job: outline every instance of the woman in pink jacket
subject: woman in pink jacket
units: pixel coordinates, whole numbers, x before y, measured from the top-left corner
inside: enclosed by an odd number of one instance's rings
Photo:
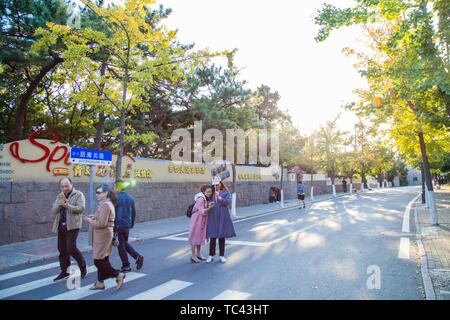
[[[202,246],[206,243],[206,235],[208,216],[208,212],[214,207],[214,203],[211,203],[208,207],[208,199],[210,199],[212,195],[212,187],[207,185],[201,185],[199,193],[195,195],[194,199],[195,203],[190,220],[190,228],[188,242],[191,246],[192,254],[191,258],[191,262],[196,263],[205,260],[202,256],[200,251]],[[197,254],[194,252],[197,251]]]

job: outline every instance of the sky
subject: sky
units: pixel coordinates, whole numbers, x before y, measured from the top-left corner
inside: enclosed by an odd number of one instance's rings
[[[338,125],[341,129],[351,131],[357,119],[353,113],[342,108],[344,104],[358,100],[353,90],[367,86],[352,64],[357,61],[342,54],[343,47],[362,48],[362,44],[356,40],[362,31],[357,27],[348,27],[334,31],[326,41],[318,43],[314,39],[319,28],[313,20],[324,2],[341,7],[354,6],[354,0],[280,0],[276,1],[258,0],[156,0],[158,4],[172,9],[172,14],[162,22],[171,30],[178,30],[177,37],[182,44],[194,43],[197,50],[208,48],[212,51],[217,51],[238,49],[234,62],[241,71],[238,79],[247,81],[247,87],[254,90],[264,83],[281,96],[278,106],[290,114],[294,124],[302,134],[308,134],[317,129],[327,121],[335,118],[337,114],[342,113]],[[108,0],[119,4],[123,0]]]
[[[342,113],[342,118],[338,123],[342,129],[351,130],[355,121],[353,113],[344,110],[341,106],[352,101],[357,101],[357,96],[351,91],[365,86],[365,82],[352,65],[356,62],[341,52],[344,47],[358,48],[362,43],[355,41],[360,28],[345,28],[334,33],[324,42],[317,43],[314,39],[319,28],[314,23],[313,19],[324,2],[340,6],[352,6],[353,0],[313,0],[309,1],[287,0],[269,1],[263,0],[160,0],[158,2],[173,10],[171,15],[163,23],[171,30],[178,29],[178,39],[183,43],[194,43],[196,49],[209,48],[213,50],[238,49],[235,58],[236,67],[242,68],[239,79],[248,81],[249,88],[254,89],[263,84],[278,92],[281,98],[278,104],[280,108],[289,112],[295,125],[305,134],[317,129],[328,120],[332,120],[338,113]]]

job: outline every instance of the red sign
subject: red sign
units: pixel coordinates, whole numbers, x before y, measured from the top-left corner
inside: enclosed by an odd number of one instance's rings
[[[34,139],[35,135],[42,132],[46,132],[51,134],[55,136],[55,141],[51,141],[50,143],[54,144],[58,142],[59,138],[57,134],[48,130],[40,130],[33,133],[29,136],[29,140],[32,144],[37,146],[43,150],[44,154],[41,158],[35,159],[25,159],[20,156],[19,147],[19,142],[14,142],[10,145],[10,149],[11,155],[15,158],[19,160],[23,163],[30,162],[39,162],[47,160],[46,167],[47,171],[50,172],[50,162],[58,162],[64,159],[64,162],[68,167],[70,164],[69,160],[70,156],[70,152],[67,146],[56,146],[52,151],[46,146],[40,143]],[[62,154],[60,151],[57,157],[56,154],[62,149]]]

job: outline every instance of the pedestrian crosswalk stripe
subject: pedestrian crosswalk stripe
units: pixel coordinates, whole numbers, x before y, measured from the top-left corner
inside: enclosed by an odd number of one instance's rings
[[[221,293],[213,298],[211,299],[214,300],[244,300],[248,299],[251,295],[250,293],[242,292],[234,290],[226,290]]]
[[[76,289],[70,290],[61,294],[47,298],[46,300],[76,300],[104,291],[104,290],[88,290],[93,284],[92,282],[90,285],[86,286]],[[140,278],[147,274],[138,273],[134,272],[130,272],[126,274],[124,282],[124,287],[127,282]],[[110,278],[105,280],[105,290],[112,288],[116,288],[116,283],[115,279]]]
[[[192,282],[181,281],[175,279],[164,283],[158,286],[136,295],[129,298],[126,300],[160,300],[181,290],[193,284]]]
[[[266,246],[267,244],[268,243],[262,242],[243,241],[235,240],[228,240],[227,238],[226,243],[227,244],[237,245],[250,246]],[[164,237],[158,238],[162,240],[167,240],[188,241],[188,239],[187,237],[167,236],[168,237]]]
[[[2,299],[8,297],[28,291],[32,290],[49,285],[55,283],[53,280],[54,279],[56,275],[55,275],[48,277],[38,280],[30,282],[3,290],[0,290],[0,299]],[[96,266],[91,266],[87,268],[88,273],[96,270]]]
[[[8,273],[1,275],[0,276],[0,281],[2,281],[13,278],[33,273],[58,267],[60,266],[60,262],[54,262],[56,263],[52,263],[40,266],[30,268],[13,272]]]

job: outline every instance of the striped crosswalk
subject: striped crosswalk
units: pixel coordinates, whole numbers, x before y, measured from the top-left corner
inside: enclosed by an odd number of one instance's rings
[[[68,281],[69,278],[55,282],[53,280],[59,270],[59,263],[51,263],[43,265],[29,268],[0,275],[0,299],[15,299],[19,300],[24,299],[23,296],[32,295],[42,296],[44,300],[77,300],[87,298],[95,298],[98,293],[104,292],[110,290],[115,290],[116,284],[114,279],[109,279],[105,280],[105,290],[90,290],[95,278],[82,280],[82,285],[74,289],[68,287],[67,290],[61,293],[61,282]],[[128,300],[161,300],[169,297],[187,288],[195,288],[195,284],[191,282],[174,279],[160,283],[139,293],[130,289],[130,296],[124,298]],[[220,293],[211,294],[205,293],[205,300],[227,300],[231,299],[238,300],[246,300],[252,295],[248,293],[227,289]],[[52,269],[56,269],[53,275],[19,284],[7,286],[7,283],[16,283],[23,277],[27,278],[34,273],[47,271]],[[130,272],[126,274],[124,287],[120,290],[122,293],[124,288],[133,288],[134,286],[126,284],[145,277],[147,274],[136,272]],[[88,266],[88,276],[92,273],[96,274],[96,266]],[[51,294],[54,289],[54,295]],[[33,293],[28,293],[33,290]],[[84,284],[89,283],[89,285]]]
[[[176,280],[171,280],[154,288],[153,288],[134,296],[131,297],[127,300],[160,300],[173,294],[193,284],[194,283],[184,281]]]
[[[97,290],[92,290],[88,289],[93,285],[89,284],[88,286],[84,286],[80,288],[76,289],[70,290],[61,294],[47,298],[46,300],[77,300],[93,295],[103,291]],[[145,276],[145,274],[131,272],[126,274],[125,280],[128,282]],[[110,288],[115,286],[115,279],[106,279],[105,282],[105,287]]]

